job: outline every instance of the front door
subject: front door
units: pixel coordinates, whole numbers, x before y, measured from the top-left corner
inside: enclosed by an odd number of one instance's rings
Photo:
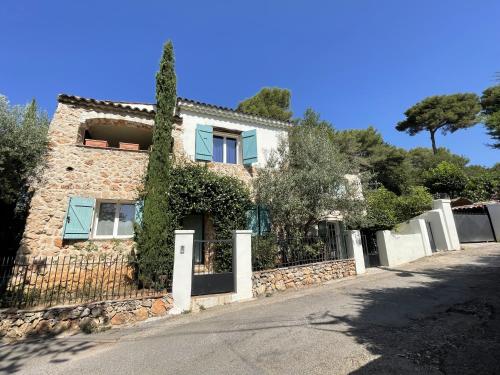
[[[204,222],[202,214],[194,214],[184,217],[182,225],[183,229],[188,230],[195,230],[194,237],[194,241],[202,241],[204,237]],[[204,264],[204,253],[203,255],[204,248],[201,246],[197,246],[193,249],[194,253],[193,255],[195,264]]]

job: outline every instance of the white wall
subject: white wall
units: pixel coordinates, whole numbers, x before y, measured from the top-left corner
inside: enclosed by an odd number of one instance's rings
[[[426,221],[430,223],[437,250],[459,250],[458,238],[449,200],[442,199],[433,201],[433,205],[434,209],[426,212],[404,223],[398,225],[396,229],[377,232],[377,242],[379,249],[380,262],[382,266],[393,266],[412,261],[422,257],[432,255],[432,251],[430,243],[429,235],[427,230]]]
[[[380,262],[382,266],[394,266],[409,262],[418,259],[427,255],[425,240],[426,238],[426,229],[424,233],[425,223],[423,219],[413,219],[403,228],[402,232],[398,232],[386,230],[377,232],[377,241],[379,252]]]
[[[182,139],[184,150],[190,159],[195,160],[195,131],[198,124],[224,128],[229,130],[244,131],[256,129],[257,138],[258,162],[253,165],[257,167],[263,167],[271,151],[276,149],[280,138],[287,136],[287,132],[284,128],[268,126],[239,119],[228,119],[221,117],[189,111],[189,109],[182,109],[180,114],[183,120],[182,125]]]
[[[418,216],[417,218],[421,218],[430,223],[432,233],[436,247],[436,250],[452,250],[452,246],[450,240],[446,224],[442,210],[437,209],[428,211]]]

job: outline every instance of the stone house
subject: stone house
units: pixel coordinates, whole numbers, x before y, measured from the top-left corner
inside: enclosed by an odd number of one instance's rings
[[[58,98],[58,105],[49,128],[49,149],[44,170],[40,181],[35,188],[19,254],[33,256],[48,256],[78,254],[95,251],[104,252],[129,252],[133,244],[133,224],[139,211],[136,206],[148,160],[148,151],[151,145],[155,109],[153,104],[99,100],[61,94]],[[207,164],[210,169],[239,178],[246,183],[250,183],[258,168],[264,165],[269,154],[277,145],[280,137],[286,136],[291,123],[245,114],[231,109],[180,98],[177,103],[173,133],[173,152],[177,160],[188,160]],[[201,234],[211,225],[203,216],[193,216],[185,219],[184,226]]]
[[[44,170],[40,181],[35,188],[19,253],[26,256],[48,256],[85,254],[90,252],[127,253],[133,248],[134,221],[140,220],[137,200],[148,161],[148,154],[152,141],[155,109],[153,104],[99,100],[61,94],[58,98],[58,105],[49,128],[49,149]],[[173,152],[176,160],[204,163],[212,170],[239,178],[249,184],[259,168],[264,166],[269,155],[276,148],[281,137],[286,137],[290,123],[242,113],[235,110],[182,98],[178,98],[173,131]],[[184,219],[183,228],[196,230],[196,239],[210,238],[211,226],[210,218],[205,215],[192,215]],[[330,236],[337,236],[340,247],[341,216],[336,214],[329,216],[320,229]]]

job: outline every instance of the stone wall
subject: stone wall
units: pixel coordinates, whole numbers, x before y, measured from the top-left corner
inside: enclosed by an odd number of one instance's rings
[[[272,269],[253,272],[252,280],[253,282],[253,296],[269,295],[279,291],[283,291],[287,289],[297,289],[316,284],[320,284],[327,281],[355,275],[355,263],[354,259],[349,259],[345,260],[336,260],[283,268]]]
[[[0,310],[0,338],[4,341],[13,341],[31,337],[38,337],[42,335],[54,335],[66,332],[75,332],[82,331],[87,333],[101,331],[116,326],[142,321],[152,317],[164,316],[172,306],[171,295],[161,297],[92,303],[66,307],[57,307],[40,310],[22,310],[8,309]]]

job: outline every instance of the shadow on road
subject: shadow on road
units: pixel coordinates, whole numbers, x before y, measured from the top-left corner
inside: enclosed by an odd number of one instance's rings
[[[500,292],[500,254],[483,257],[473,264],[457,266],[452,268],[427,270],[415,272],[395,269],[386,269],[401,277],[424,276],[427,281],[418,283],[414,287],[374,289],[355,295],[357,302],[361,307],[359,316],[338,316],[327,311],[319,316],[309,316],[310,324],[317,329],[330,331],[340,325],[349,329],[334,330],[355,338],[358,343],[363,344],[371,353],[380,356],[352,374],[398,374],[402,373],[443,374],[500,374],[500,368]],[[418,309],[419,305],[428,305],[429,309]]]
[[[473,263],[439,269],[435,268],[413,271],[391,268],[385,269],[406,280],[405,287],[376,287],[377,283],[370,287],[371,278],[364,278],[362,291],[351,295],[354,299],[355,312],[343,315],[327,310],[306,316],[301,319],[273,319],[245,322],[235,317],[234,321],[225,320],[226,324],[219,326],[200,321],[190,323],[189,329],[182,325],[171,330],[163,330],[156,336],[174,340],[178,337],[203,334],[207,335],[299,327],[323,331],[327,334],[342,334],[351,337],[377,357],[352,374],[443,374],[500,374],[500,282],[500,251],[477,259]],[[93,342],[75,338],[47,341],[41,340],[0,346],[0,372],[15,373],[20,371],[27,357],[33,362],[42,357],[55,364],[68,361],[76,354],[91,349],[98,344],[99,334]]]
[[[55,339],[51,336],[39,337],[38,335],[37,339],[28,339],[25,341],[13,344],[8,344],[0,345],[0,373],[13,374],[20,372],[26,362],[30,359],[35,359],[35,364],[38,359],[47,358],[48,362],[54,364],[66,362],[71,359],[71,357],[80,352],[88,350],[95,346],[95,343],[86,341],[68,338],[69,339]]]

